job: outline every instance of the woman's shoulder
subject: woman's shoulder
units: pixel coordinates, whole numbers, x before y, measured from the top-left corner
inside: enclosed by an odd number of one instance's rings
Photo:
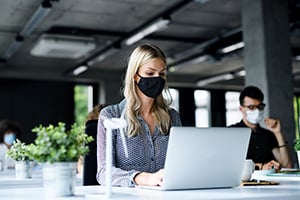
[[[7,146],[3,143],[0,143],[0,157],[4,156],[2,157],[4,157],[6,153],[7,149],[8,150]]]
[[[116,104],[112,104],[108,105],[101,110],[100,115],[103,115],[111,117],[120,117],[125,105],[124,102],[125,104],[124,100]]]
[[[172,125],[181,126],[181,121],[180,116],[178,111],[173,108],[169,108],[169,110],[168,110],[171,120]]]

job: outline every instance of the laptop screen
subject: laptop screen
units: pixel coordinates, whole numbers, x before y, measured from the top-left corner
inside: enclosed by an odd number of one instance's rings
[[[170,134],[165,165],[165,171],[163,183],[163,187],[166,189],[186,189],[211,188],[232,187],[240,184],[243,167],[246,158],[246,154],[250,137],[250,129],[246,128],[230,128],[222,127],[203,128],[189,127],[171,127]]]

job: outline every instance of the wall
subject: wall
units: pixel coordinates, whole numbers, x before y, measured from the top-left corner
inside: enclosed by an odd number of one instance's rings
[[[74,120],[74,83],[58,82],[40,81],[18,80],[0,80],[0,120],[5,119],[16,120],[22,125],[23,133],[20,139],[26,142],[31,142],[35,138],[35,134],[31,132],[32,128],[40,124],[47,125],[51,123],[55,124],[60,121],[64,122],[68,125],[72,124]]]

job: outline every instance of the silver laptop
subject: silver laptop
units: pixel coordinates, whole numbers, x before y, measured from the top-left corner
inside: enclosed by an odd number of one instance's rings
[[[250,129],[246,128],[233,128],[219,127],[207,128],[185,127],[171,127],[169,140],[165,164],[165,172],[162,186],[149,187],[147,186],[137,186],[142,188],[164,190],[200,189],[209,188],[224,188],[238,186],[241,181],[243,167],[246,157],[250,135]]]

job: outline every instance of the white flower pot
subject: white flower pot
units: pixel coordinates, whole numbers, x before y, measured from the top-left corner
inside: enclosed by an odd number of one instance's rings
[[[76,175],[76,162],[58,162],[51,164],[46,162],[43,166],[43,185],[44,191],[46,196],[56,197],[63,196],[70,196],[74,195],[74,191]]]
[[[300,151],[297,151],[298,163],[298,168],[300,168]]]
[[[32,170],[31,172],[32,167],[30,161],[16,161],[15,164],[15,171],[16,179],[28,179],[32,177]]]

